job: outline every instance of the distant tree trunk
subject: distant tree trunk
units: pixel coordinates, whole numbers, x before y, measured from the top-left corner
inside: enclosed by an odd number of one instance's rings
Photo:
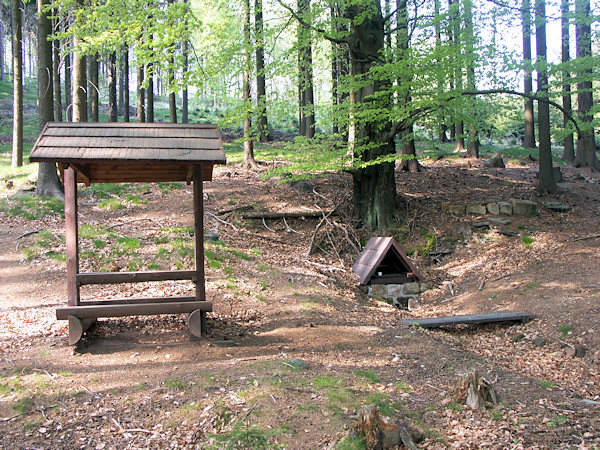
[[[87,85],[86,62],[86,57],[77,53],[73,53],[73,78],[72,82],[73,88],[73,113],[72,117],[74,122],[87,122],[88,119],[87,114],[87,96],[86,89]]]
[[[73,114],[72,114],[74,106],[73,104],[72,89],[72,69],[71,65],[70,40],[67,38],[65,41],[64,66],[64,81],[66,121],[71,122],[73,119]]]
[[[118,115],[123,116],[124,112],[124,82],[123,59],[122,54],[118,66],[119,67],[118,74],[118,94],[117,109]]]
[[[142,86],[144,81],[144,66],[140,64],[137,68],[137,122],[145,122],[145,90]]]
[[[461,48],[463,44],[463,40],[461,34],[461,20],[458,0],[449,0],[449,19],[451,22],[453,31],[454,43],[456,49],[458,62],[455,69],[454,80],[455,89],[461,91],[463,87],[463,61]],[[465,150],[464,131],[464,124],[462,119],[455,123],[455,152],[462,152]]]
[[[51,44],[53,51],[53,70],[54,104],[54,121],[63,121],[62,112],[62,98],[60,74],[60,41],[54,39]],[[55,19],[55,32],[59,31],[58,21]],[[52,13],[55,14],[56,12]]]
[[[347,126],[341,123],[339,118],[342,113],[341,108],[348,97],[348,93],[339,88],[342,78],[348,75],[349,71],[349,53],[346,48],[338,44],[332,44],[332,95],[333,117],[333,133],[342,133],[346,142],[348,138],[347,134],[348,132]],[[333,33],[339,33],[343,31],[344,26],[341,19],[342,13],[338,2],[332,2],[331,13],[332,29]]]
[[[338,56],[338,44],[331,42],[331,76],[332,108],[334,115],[332,126],[332,133],[335,134],[339,133],[338,121],[334,119],[339,104],[338,83],[339,74],[338,71],[338,64],[337,60]],[[333,1],[330,7],[331,27],[333,34],[337,31],[337,21],[336,7]]]
[[[549,114],[549,104],[538,100],[538,122],[539,144],[539,159],[538,190],[543,193],[554,193],[558,190],[554,180],[551,148],[550,121]],[[535,22],[536,36],[536,51],[538,62],[540,66],[537,70],[537,84],[538,88],[537,95],[544,98],[548,98],[548,79],[547,70],[545,66],[547,53],[546,38],[546,13],[545,0],[535,0],[535,10],[536,18]]]
[[[523,38],[523,61],[526,66],[531,65],[531,5],[530,0],[522,0],[522,16]],[[525,128],[523,146],[525,148],[536,148],[534,117],[534,104],[533,99],[526,99],[524,108]],[[532,73],[530,69],[526,68],[524,72],[524,93],[529,94],[533,93],[532,77]]]
[[[263,9],[262,0],[255,0],[255,30],[256,52],[256,75],[257,91],[256,89],[258,116],[257,120],[258,130],[258,138],[260,142],[268,142],[268,124],[266,102],[267,102],[266,93],[266,82],[264,56],[264,41],[263,18]]]
[[[108,78],[107,76],[109,96],[108,101],[108,118],[109,122],[117,122],[118,118],[117,109],[117,84],[116,61],[116,53],[114,52],[109,55],[108,66]]]
[[[434,0],[434,10],[435,32],[436,36],[435,45],[437,51],[441,46],[441,27],[440,4],[440,0]],[[446,132],[447,128],[442,115],[438,133],[439,135],[439,141],[443,143],[448,143],[449,141]],[[437,90],[440,97],[443,93],[444,89],[444,80],[443,75],[439,74],[437,78]]]
[[[146,90],[146,98],[147,102],[146,113],[146,123],[152,123],[155,121],[154,112],[154,65],[151,63],[146,66],[146,75],[148,79],[148,86]]]
[[[182,92],[182,114],[181,119],[182,123],[189,123],[189,111],[188,94],[187,79],[186,74],[189,69],[188,41],[184,40],[182,43],[183,63],[182,71],[184,75],[184,86]]]
[[[21,0],[12,0],[11,4],[12,16],[12,51],[13,73],[13,134],[12,149],[11,168],[19,167],[23,165],[23,66],[22,43],[22,14],[21,10],[22,4]]]
[[[473,26],[473,21],[472,0],[463,0],[464,10],[464,15],[466,47],[466,52],[469,58],[467,65],[467,81],[468,89],[472,90],[476,90],[475,64],[476,64],[475,58],[474,43],[475,38]],[[477,114],[474,110],[470,115],[471,118],[469,126],[469,132],[467,144],[467,156],[471,158],[479,158],[479,151],[480,143],[477,128]]]
[[[570,6],[570,0],[562,0],[561,5],[561,31],[562,43],[561,60],[563,64],[570,60],[569,12]],[[568,70],[562,71],[563,89],[564,94],[562,98],[563,107],[570,116],[572,112],[571,86],[568,80],[570,76]],[[562,139],[564,148],[562,159],[572,163],[575,159],[575,153],[573,135],[571,134]],[[563,124],[564,128],[568,128],[570,124],[567,115],[563,115]]]
[[[400,133],[400,138],[402,143],[401,150],[401,154],[412,158],[400,160],[399,170],[413,172],[418,172],[422,169],[416,157],[416,150],[413,131],[414,127],[412,121],[407,121]],[[408,52],[410,47],[409,24],[409,19],[407,5],[407,0],[397,0],[398,34],[397,33],[398,49],[397,61],[406,61]],[[411,101],[410,88],[412,80],[408,77],[398,79],[398,85],[406,91],[399,94],[400,101],[409,104]]]
[[[53,63],[52,59],[53,47],[52,42],[47,39],[52,33],[52,24],[48,14],[52,14],[45,8],[50,4],[50,0],[37,0],[38,30],[38,108],[39,126],[40,132],[46,124],[54,119],[53,70]],[[57,168],[55,163],[44,162],[38,164],[38,180],[36,186],[36,194],[40,196],[49,196],[64,197],[62,186],[57,173]]]
[[[92,123],[93,122],[99,122],[99,66],[98,55],[96,54],[91,56],[88,58],[89,64],[88,97],[88,115]]]
[[[123,114],[124,122],[130,122],[130,102],[129,79],[129,48],[125,44],[122,57],[123,59],[122,63],[123,83],[124,87],[123,106]]]
[[[5,56],[4,35],[5,35],[4,22],[0,20],[0,81],[6,81],[5,62]]]
[[[581,122],[582,133],[577,136],[577,144],[576,155],[574,163],[574,167],[588,167],[596,170],[600,170],[600,163],[596,155],[596,150],[594,134],[594,129],[592,124],[593,116],[593,97],[592,90],[593,88],[591,78],[593,72],[596,68],[587,63],[587,68],[581,69],[577,76],[580,80],[577,85],[577,91],[578,117]],[[590,13],[590,0],[575,0],[575,14],[577,18],[576,29],[576,56],[583,59],[592,57],[592,45],[591,22],[593,18]]]
[[[245,0],[244,5],[243,42],[243,61],[244,65],[243,80],[244,125],[243,160],[243,167],[247,169],[253,169],[258,167],[254,155],[254,144],[252,132],[252,124],[251,113],[252,109],[251,88],[251,45],[250,22],[250,0]]]
[[[387,162],[356,169],[351,171],[353,178],[353,199],[355,216],[365,227],[384,233],[393,224],[397,214],[396,191],[394,162]],[[394,107],[391,98],[372,97],[372,93],[390,88],[388,81],[379,79],[350,93],[350,117],[349,146],[357,159],[367,162],[388,155],[396,154],[393,131],[388,119],[375,117],[364,120],[358,120],[355,115],[355,108],[371,107],[372,103],[376,109],[385,109]],[[365,17],[359,22],[354,19],[349,44],[351,67],[350,76],[355,79],[368,77],[373,64],[379,59],[384,47],[384,20],[382,15],[380,1],[372,0],[365,3],[355,3],[344,12],[347,18]]]
[[[314,137],[315,131],[314,97],[313,82],[312,45],[312,39],[311,30],[302,24],[298,24],[298,61],[299,81],[298,85],[299,93],[299,108],[300,134],[308,138]],[[298,0],[298,14],[310,23],[310,0]]]

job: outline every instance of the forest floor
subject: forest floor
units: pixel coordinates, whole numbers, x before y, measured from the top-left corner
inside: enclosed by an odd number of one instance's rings
[[[206,242],[207,297],[215,304],[208,316],[209,338],[192,339],[182,316],[137,317],[99,320],[76,348],[67,344],[67,323],[55,321],[55,308],[65,304],[64,223],[55,204],[10,194],[0,207],[0,353],[0,448],[19,448],[361,448],[361,443],[348,435],[360,407],[376,403],[383,414],[407,422],[420,448],[598,448],[600,444],[600,176],[564,167],[564,192],[555,196],[537,196],[535,189],[536,164],[526,159],[511,162],[505,169],[485,168],[481,161],[454,158],[424,160],[422,173],[397,173],[403,220],[393,234],[411,254],[431,289],[419,296],[420,309],[403,311],[363,295],[351,267],[358,255],[352,246],[369,238],[365,230],[353,230],[350,218],[352,181],[347,175],[332,174],[292,185],[275,183],[231,165],[215,168],[214,181],[205,184],[206,210],[230,225],[205,215],[205,229],[219,233],[219,241]],[[191,187],[177,184],[84,187],[80,190],[81,270],[187,269],[193,267]],[[442,210],[442,201],[497,201],[512,198],[534,200],[540,212],[532,217],[510,216],[509,237],[493,229],[472,228],[477,216],[454,216]],[[499,324],[428,330],[400,324],[412,318],[503,311],[533,312],[538,318],[524,324]],[[494,384],[500,404],[480,412],[446,400],[459,374],[474,370]],[[184,281],[82,288],[83,299],[190,295],[194,287]],[[243,220],[239,212],[217,215],[220,211],[247,206],[262,211],[339,210],[340,214],[318,230],[314,253],[306,255],[319,218],[257,221]],[[549,212],[542,205],[553,199],[574,208],[566,213]],[[434,261],[428,252],[447,249],[448,253]]]

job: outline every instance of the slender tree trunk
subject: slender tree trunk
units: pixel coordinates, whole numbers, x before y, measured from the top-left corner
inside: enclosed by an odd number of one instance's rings
[[[550,121],[549,114],[549,104],[538,100],[538,121],[539,143],[539,159],[538,190],[543,193],[554,193],[558,190],[554,180],[551,148]],[[536,51],[539,67],[537,71],[538,96],[543,97],[548,97],[548,79],[547,70],[545,66],[547,53],[546,38],[546,13],[545,0],[535,0],[536,28]]]
[[[523,61],[526,67],[531,64],[531,5],[530,0],[523,0],[522,5],[523,46]],[[532,99],[527,99],[525,102],[524,112],[525,124],[525,131],[523,145],[524,148],[536,148],[534,117],[534,103]],[[533,93],[532,74],[531,69],[526,68],[524,72],[524,92],[528,94]]]
[[[395,154],[395,145],[389,120],[376,116],[364,120],[355,118],[356,108],[377,110],[393,108],[393,100],[389,98],[373,97],[372,93],[391,88],[388,81],[379,79],[350,93],[350,117],[349,146],[356,159],[368,162],[387,155]],[[394,162],[387,162],[352,170],[353,180],[353,199],[355,215],[365,227],[384,233],[394,222],[397,212]],[[379,59],[384,47],[384,20],[382,15],[380,2],[375,0],[354,4],[345,11],[345,16],[351,18],[362,17],[360,21],[355,19],[351,27],[352,33],[349,42],[351,69],[350,76],[355,79],[366,77],[375,63]]]
[[[244,41],[243,56],[244,63],[243,84],[244,124],[243,161],[243,167],[247,169],[253,169],[258,167],[254,156],[254,142],[252,132],[252,121],[251,116],[252,112],[251,85],[251,45],[250,22],[250,0],[245,0],[244,5],[244,13],[243,36]]]
[[[339,100],[338,87],[338,80],[339,76],[338,69],[338,44],[331,42],[331,83],[333,120],[332,125],[332,133],[335,134],[339,133],[338,121],[336,119],[335,115],[338,111]],[[336,7],[334,1],[330,7],[331,27],[333,34],[337,31],[337,21]]]
[[[473,25],[473,5],[472,0],[463,0],[464,10],[464,16],[466,39],[466,52],[468,56],[467,69],[467,85],[470,90],[476,90],[476,80],[475,73],[476,55],[474,49],[474,45],[475,37]],[[476,121],[477,113],[474,109],[470,115],[469,132],[467,143],[467,156],[471,158],[479,158],[479,150],[480,144]]]
[[[5,35],[4,22],[0,20],[0,81],[6,81],[5,62],[5,56],[4,35]]]
[[[86,57],[77,53],[73,53],[73,78],[72,82],[73,88],[73,113],[72,117],[74,122],[87,122],[88,119],[87,114],[87,98],[86,87],[87,83],[86,64]]]
[[[441,27],[440,4],[440,0],[434,0],[434,10],[435,32],[436,36],[435,45],[436,51],[439,51],[441,46]],[[441,116],[438,134],[439,136],[439,141],[443,143],[448,143],[449,141],[446,133],[447,127],[444,122],[444,118],[445,117]],[[437,77],[437,87],[438,95],[442,96],[444,89],[444,76],[440,73]]]
[[[143,65],[138,65],[137,70],[137,122],[145,122],[145,90],[142,86],[144,81],[144,69]]]
[[[124,112],[124,82],[123,59],[122,54],[119,62],[118,79],[118,103],[117,110],[119,115],[123,116]]]
[[[107,76],[109,96],[108,101],[108,118],[109,122],[117,122],[118,118],[117,109],[117,84],[116,61],[116,53],[114,52],[109,55],[108,68],[108,78]]]
[[[257,117],[258,127],[258,137],[260,142],[268,142],[268,124],[266,102],[267,104],[266,89],[266,82],[264,56],[264,41],[263,18],[263,9],[262,0],[255,0],[255,29],[256,51],[256,77],[257,89],[256,93],[257,99],[258,119]]]
[[[52,22],[47,14],[52,14],[45,8],[50,4],[50,0],[37,0],[38,30],[38,108],[39,126],[40,132],[46,124],[54,119],[53,68],[52,53],[53,55],[53,47],[52,42],[47,39],[52,33]],[[40,196],[54,196],[64,198],[64,194],[60,180],[57,173],[57,168],[55,163],[44,162],[38,164],[38,178],[36,186],[36,194]],[[60,87],[60,79],[58,84]]]
[[[577,144],[576,155],[574,163],[575,167],[588,167],[596,170],[600,170],[600,163],[596,155],[596,150],[593,123],[593,88],[591,78],[594,68],[588,64],[586,68],[581,69],[577,76],[580,80],[577,85],[577,93],[578,117],[581,122],[582,133],[577,136]],[[578,59],[590,58],[592,55],[592,45],[591,22],[593,18],[590,13],[590,0],[575,0],[575,11],[577,19],[576,28],[576,55]]]
[[[312,39],[311,30],[300,23],[298,26],[298,38],[299,48],[298,52],[299,84],[300,116],[300,134],[308,138],[314,137],[315,131],[314,97],[313,82],[312,45]],[[298,13],[308,22],[310,22],[310,0],[298,0]]]
[[[182,71],[184,75],[184,86],[182,92],[182,114],[181,119],[182,123],[189,123],[189,111],[187,79],[186,75],[189,69],[188,41],[184,40],[182,43],[183,65]]]
[[[399,170],[413,172],[419,172],[421,168],[416,156],[416,150],[413,131],[414,126],[412,121],[406,121],[405,125],[400,133],[400,138],[402,143],[401,150],[401,154],[411,158],[401,160],[399,166]],[[409,21],[407,0],[397,0],[398,33],[397,36],[398,44],[397,61],[407,61],[408,53],[410,46],[409,25]],[[412,81],[409,75],[398,79],[399,88],[404,90],[399,92],[399,101],[409,104],[411,101],[410,88]]]
[[[22,4],[21,0],[12,0],[11,4],[12,16],[12,51],[13,73],[13,136],[12,149],[11,168],[19,167],[23,165],[23,71],[22,36]]]
[[[89,71],[88,92],[88,115],[90,118],[91,122],[99,122],[99,67],[98,54],[88,57],[90,73]]]
[[[146,123],[153,123],[155,119],[154,114],[154,67],[152,63],[147,65],[146,71],[146,75],[148,79],[148,86],[146,90],[147,107],[146,110]],[[152,36],[149,38],[152,39]]]
[[[455,88],[460,92],[463,88],[463,67],[464,61],[462,53],[463,38],[461,32],[461,20],[458,0],[450,0],[449,5],[449,14],[453,29],[454,41],[458,62],[455,69]],[[464,127],[464,123],[461,118],[455,125],[455,152],[462,152],[465,150]]]
[[[71,55],[70,50],[71,46],[70,43],[70,39],[67,38],[65,41],[64,68],[64,80],[65,102],[66,120],[69,122],[73,120],[73,112],[74,104],[73,106],[72,87],[72,78]]]
[[[123,52],[123,64],[122,68],[123,76],[124,93],[123,104],[123,114],[124,122],[130,122],[130,101],[129,78],[129,48],[125,44]]]
[[[63,121],[62,110],[62,98],[60,74],[60,55],[59,51],[60,41],[56,40],[51,42],[53,53],[53,76],[54,98],[54,121]],[[55,19],[55,32],[59,31],[58,21]]]
[[[561,60],[563,64],[570,60],[569,12],[570,6],[570,0],[562,0],[561,5],[561,31],[562,43]],[[572,115],[571,86],[568,81],[570,76],[569,72],[566,70],[562,72],[563,88],[564,94],[562,98],[563,107],[568,114]],[[573,135],[571,134],[562,139],[564,148],[562,159],[568,162],[573,162],[575,158],[575,153]],[[567,116],[563,114],[563,125],[565,129],[570,127],[570,123]]]

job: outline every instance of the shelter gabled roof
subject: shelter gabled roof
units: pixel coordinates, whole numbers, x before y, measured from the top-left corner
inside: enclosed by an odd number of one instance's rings
[[[61,163],[97,161],[117,162],[130,161],[175,162],[202,162],[225,163],[226,161],[218,127],[211,124],[174,124],[152,123],[101,123],[49,122],[42,131],[30,154],[30,162],[57,162]]]
[[[70,166],[76,170],[78,181],[88,184],[93,183],[143,182],[162,182],[185,181],[190,183],[193,176],[194,166],[202,165],[202,180],[212,180],[212,169],[214,164],[227,163],[218,125],[208,124],[125,123],[91,123],[49,122],[43,129],[30,154],[30,162],[56,162],[63,168]]]
[[[395,257],[402,267],[406,268],[406,272],[413,272],[415,281],[423,279],[420,274],[412,262],[402,250],[393,237],[372,237],[369,241],[353,267],[353,271],[358,274],[360,283],[364,285],[368,284],[374,274],[388,253]]]

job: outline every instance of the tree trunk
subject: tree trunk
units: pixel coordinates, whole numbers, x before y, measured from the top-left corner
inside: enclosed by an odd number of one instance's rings
[[[593,97],[592,90],[593,88],[591,79],[594,68],[587,62],[587,68],[581,69],[577,76],[581,80],[577,85],[577,91],[578,117],[581,123],[582,132],[577,136],[577,145],[575,161],[574,163],[575,167],[588,167],[596,170],[600,170],[600,163],[596,155],[596,150],[593,123]],[[577,58],[590,58],[592,55],[592,45],[591,22],[593,19],[590,13],[590,0],[575,0],[575,11],[577,19],[576,28],[576,54]]]
[[[562,43],[561,60],[563,64],[570,60],[570,47],[569,24],[569,18],[570,0],[562,0],[561,5],[561,31]],[[568,114],[572,115],[571,86],[568,80],[570,76],[568,70],[562,71],[563,87],[564,94],[562,98],[563,107]],[[573,162],[575,158],[575,153],[573,135],[571,133],[563,139],[564,149],[562,159],[568,162]],[[563,114],[563,125],[565,129],[570,128],[570,122],[567,115]]]
[[[522,5],[523,48],[523,61],[526,66],[531,65],[531,5],[530,0],[523,0]],[[534,103],[532,99],[526,99],[524,108],[525,128],[523,144],[523,148],[536,148],[534,117]],[[533,92],[532,77],[532,73],[530,69],[526,68],[524,72],[524,91],[527,95]]]
[[[87,122],[88,119],[87,114],[87,100],[86,87],[87,83],[86,64],[86,57],[77,53],[73,53],[73,79],[72,83],[73,95],[73,113],[72,117],[74,122]]]
[[[472,90],[476,90],[475,66],[476,62],[476,57],[474,49],[474,42],[475,38],[473,26],[473,21],[472,0],[464,0],[464,13],[466,48],[466,52],[469,58],[467,65],[467,81],[468,89]],[[474,158],[479,158],[479,150],[480,144],[476,120],[477,114],[473,107],[470,115],[469,132],[467,143],[467,157]],[[471,105],[474,105],[474,101]]]
[[[69,37],[65,41],[64,68],[64,81],[65,101],[66,121],[71,122],[73,119],[73,114],[72,114],[74,106],[73,104],[72,89],[72,76],[71,58],[70,47],[71,47]]]
[[[188,71],[189,65],[188,45],[189,45],[188,41],[184,40],[182,44],[183,62],[183,66],[182,71],[184,75],[184,86],[182,92],[182,112],[181,119],[182,123],[189,123],[189,114],[188,91],[186,75]]]
[[[382,108],[393,108],[392,99],[373,96],[372,94],[391,87],[389,81],[379,79],[350,93],[350,117],[349,146],[356,159],[367,162],[386,155],[395,154],[395,145],[389,121],[374,114],[371,120],[356,120],[354,113],[355,108],[378,110]],[[363,225],[370,229],[385,232],[394,222],[397,212],[394,162],[387,162],[352,170],[353,180],[353,195],[354,213]],[[350,74],[354,79],[368,77],[373,65],[378,61],[384,46],[384,22],[379,1],[372,0],[349,7],[345,12],[347,18],[363,17],[361,21],[354,20],[349,41],[351,68]]]
[[[23,165],[23,67],[22,44],[22,4],[21,0],[12,0],[11,4],[12,14],[12,49],[13,71],[13,134],[12,149],[11,168],[19,167]]]
[[[99,66],[98,55],[96,54],[88,57],[89,63],[88,97],[88,116],[91,122],[99,122]]]
[[[298,82],[299,94],[300,134],[308,138],[314,137],[315,131],[315,123],[314,102],[313,79],[312,48],[312,38],[310,29],[302,24],[298,24],[298,62],[299,80]],[[305,21],[310,22],[310,0],[298,0],[298,13]]]
[[[441,27],[440,4],[440,0],[434,0],[434,18],[436,39],[435,42],[436,51],[438,51],[441,46]],[[444,122],[444,118],[443,114],[440,118],[440,122],[438,134],[439,134],[439,141],[443,143],[449,143],[449,141],[446,133],[447,129],[447,126]],[[438,94],[441,98],[444,90],[444,77],[440,72],[437,77],[437,88]]]
[[[144,67],[140,64],[137,69],[137,122],[145,122],[145,91],[142,85],[144,81]]]
[[[5,56],[4,35],[5,35],[4,22],[0,20],[0,81],[6,81],[5,62]]]
[[[252,121],[251,117],[252,111],[251,86],[251,47],[250,24],[250,0],[245,0],[244,5],[244,13],[243,36],[244,43],[243,52],[244,73],[243,74],[243,92],[244,114],[244,131],[243,154],[243,167],[247,169],[253,169],[258,167],[254,155],[254,151],[252,131]]]
[[[60,74],[60,42],[56,40],[51,42],[53,53],[53,70],[54,104],[54,121],[63,121],[62,110],[62,98]],[[59,32],[58,20],[55,20],[55,32]],[[55,14],[56,10],[52,13]]]
[[[455,66],[454,81],[454,86],[456,90],[461,91],[463,87],[463,60],[461,47],[463,43],[460,26],[461,26],[460,13],[458,0],[449,0],[449,21],[450,19],[453,34],[453,38],[457,56],[456,57],[458,62]],[[465,150],[464,131],[464,124],[461,118],[455,125],[455,152],[462,152]]]
[[[122,54],[119,66],[118,75],[118,89],[117,112],[121,117],[124,113],[124,80],[123,63]]]
[[[257,120],[258,130],[258,137],[260,142],[268,142],[268,124],[266,104],[267,100],[266,93],[266,83],[264,57],[264,42],[263,19],[263,11],[262,0],[255,0],[255,29],[256,51],[256,64],[257,102],[258,116]]]
[[[399,166],[399,170],[413,172],[419,172],[421,167],[416,157],[416,150],[413,131],[413,122],[407,121],[400,134],[402,144],[401,149],[401,154],[411,158],[401,160]],[[409,19],[407,5],[407,0],[397,0],[398,33],[397,36],[398,44],[397,61],[406,61],[408,51],[410,46],[409,25]],[[399,99],[407,104],[411,102],[410,89],[412,80],[406,76],[398,79],[398,85],[405,91],[399,93]]]
[[[146,75],[148,79],[148,86],[146,90],[147,107],[146,110],[146,123],[153,123],[155,119],[154,114],[154,67],[152,63],[147,65],[146,71]],[[152,39],[152,36],[149,38]]]
[[[130,102],[129,79],[129,49],[127,45],[125,45],[123,51],[122,71],[123,75],[123,114],[124,122],[130,122],[130,108],[129,110]]]
[[[108,67],[108,78],[107,76],[109,96],[108,101],[108,118],[109,122],[117,122],[118,118],[117,105],[117,83],[116,60],[116,53],[112,52],[109,56]]]
[[[39,126],[40,132],[48,122],[53,121],[54,117],[53,72],[53,59],[52,61],[53,47],[52,42],[47,39],[52,33],[52,22],[48,15],[52,13],[45,8],[50,4],[50,0],[37,0],[38,30],[38,108]],[[38,180],[36,186],[36,195],[41,196],[52,196],[64,198],[64,192],[57,171],[56,163],[45,162],[38,165]],[[60,87],[60,79],[58,84]]]
[[[538,122],[539,144],[539,159],[538,190],[543,193],[556,193],[557,187],[554,178],[552,163],[549,109],[549,104],[538,100]],[[546,61],[547,48],[546,43],[546,15],[545,0],[535,0],[536,28],[536,51],[538,62],[540,66],[537,70],[537,83],[538,89],[537,93],[539,97],[548,98],[548,79],[547,70],[545,65]]]

